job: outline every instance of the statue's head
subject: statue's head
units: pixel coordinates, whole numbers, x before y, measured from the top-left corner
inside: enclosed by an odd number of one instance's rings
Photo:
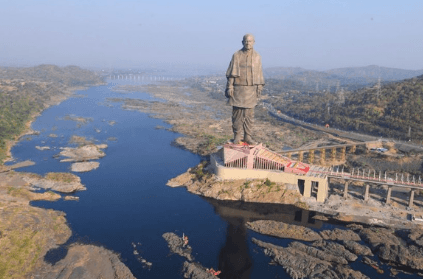
[[[252,34],[247,34],[243,36],[243,40],[242,43],[244,47],[245,50],[249,50],[252,49],[255,42],[254,37]]]

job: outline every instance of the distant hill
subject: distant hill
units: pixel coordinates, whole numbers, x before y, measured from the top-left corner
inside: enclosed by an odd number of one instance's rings
[[[279,84],[278,88],[283,90],[284,86],[287,90],[297,90],[301,92],[315,93],[319,91],[335,92],[342,88],[350,91],[365,87],[372,86],[377,83],[380,76],[382,84],[393,81],[397,81],[418,76],[423,74],[423,70],[407,70],[383,67],[375,66],[368,66],[364,67],[355,67],[334,69],[326,71],[321,71],[309,70],[297,67],[277,67],[264,69],[264,76],[272,83],[283,83],[292,84],[285,86]],[[294,88],[291,85],[296,85]],[[271,81],[273,79],[278,81]]]
[[[423,75],[423,70],[409,70],[393,68],[382,67],[374,65],[363,67],[357,67],[341,68],[329,70],[324,72],[332,75],[345,77],[348,78],[357,78],[376,79],[376,80],[380,77],[384,81],[397,81]]]
[[[333,127],[337,127],[346,130],[359,131],[374,135],[405,139],[410,138],[419,142],[423,140],[423,125],[421,125],[423,118],[423,75],[397,82],[393,82],[383,85],[378,89],[377,87],[365,88],[351,92],[345,92],[334,94],[327,93],[323,94],[292,94],[283,98],[274,98],[273,102],[274,106],[292,116],[314,123],[323,124],[328,123]]]
[[[53,82],[68,86],[72,86],[93,85],[102,82],[102,78],[97,75],[93,72],[88,70],[83,69],[77,66],[73,66],[59,67],[55,65],[40,65],[33,67],[18,68],[10,67],[0,68],[0,79],[24,79],[28,81],[32,80],[48,82]]]

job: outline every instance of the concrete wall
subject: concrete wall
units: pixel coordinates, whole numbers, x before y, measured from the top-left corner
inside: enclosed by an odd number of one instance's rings
[[[215,174],[219,177],[225,180],[250,179],[265,179],[267,178],[273,182],[277,182],[298,185],[299,180],[304,180],[304,197],[311,197],[311,189],[313,181],[318,183],[317,200],[319,202],[324,202],[327,197],[328,189],[328,180],[325,178],[320,178],[308,176],[299,175],[280,171],[255,169],[253,170],[237,168],[232,168],[224,167],[223,162],[219,157],[214,154],[210,155],[211,165]]]

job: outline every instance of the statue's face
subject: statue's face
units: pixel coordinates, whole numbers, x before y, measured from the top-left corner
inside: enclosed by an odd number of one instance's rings
[[[242,42],[244,47],[244,49],[248,50],[252,49],[255,42],[253,37],[251,36],[246,37]]]

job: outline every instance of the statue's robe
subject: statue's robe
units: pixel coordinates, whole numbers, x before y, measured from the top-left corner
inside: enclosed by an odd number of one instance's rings
[[[227,80],[233,79],[233,92],[233,96],[229,96],[228,104],[234,107],[245,108],[254,108],[257,104],[257,87],[265,85],[263,75],[261,57],[253,48],[250,52],[242,50],[242,49],[234,53],[226,73]],[[232,86],[229,82],[228,82],[228,86]]]

